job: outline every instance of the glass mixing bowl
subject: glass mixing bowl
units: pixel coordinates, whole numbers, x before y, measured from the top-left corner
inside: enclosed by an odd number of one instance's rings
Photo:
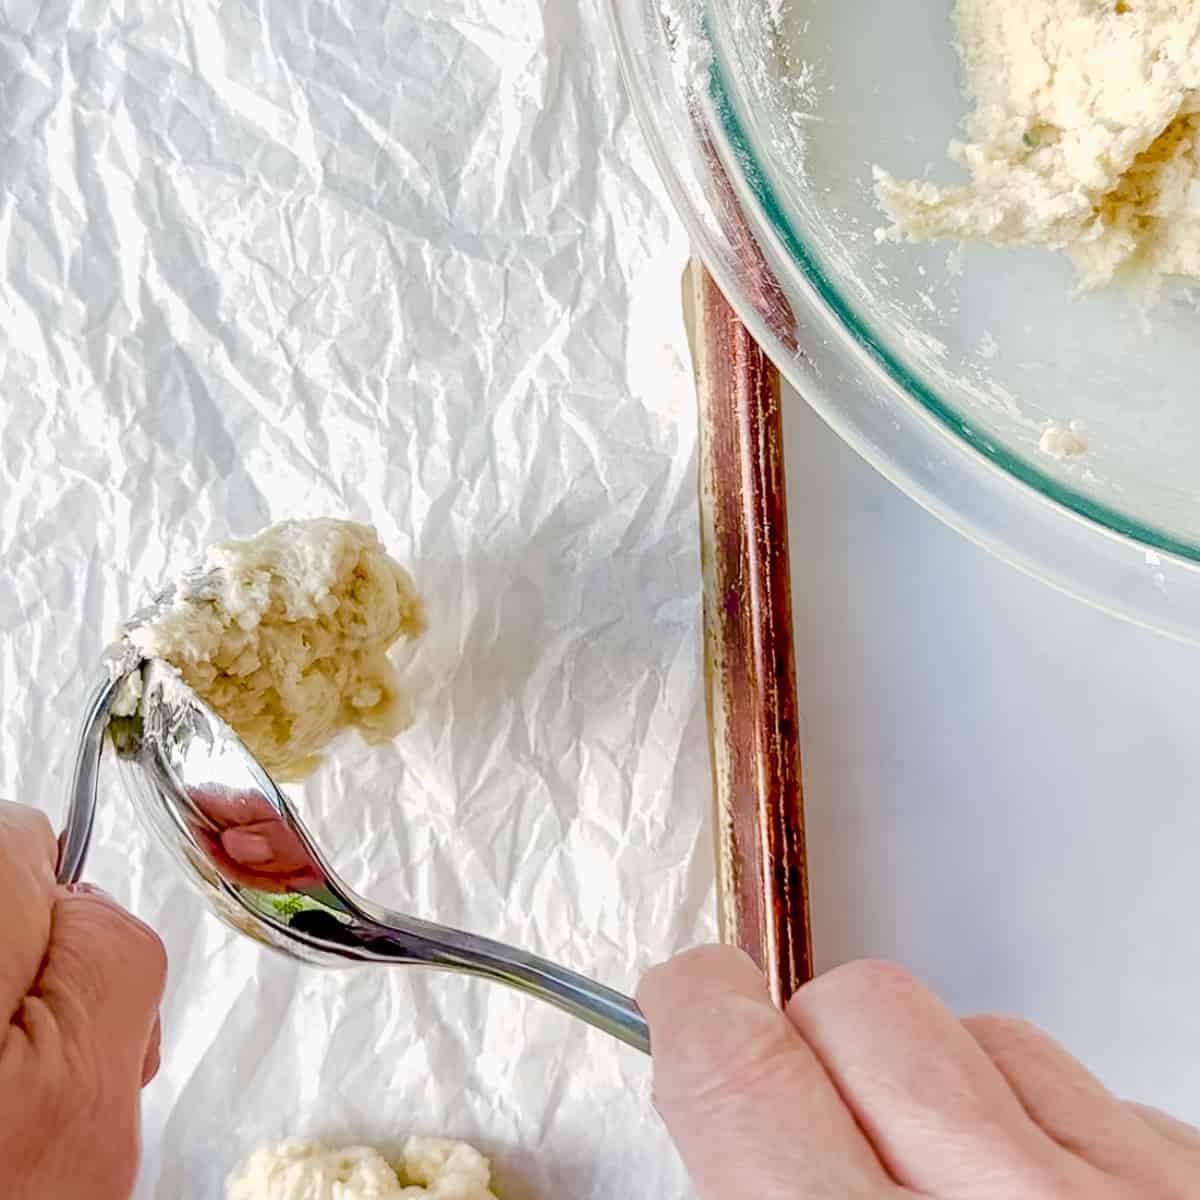
[[[875,204],[871,170],[876,163],[900,177],[953,181],[961,176],[946,154],[967,109],[953,37],[951,4],[902,5],[854,0],[610,0],[623,71],[664,179],[704,260],[741,316],[795,387],[847,441],[901,488],[953,526],[1014,564],[1100,607],[1188,640],[1200,641],[1200,312],[1188,287],[1173,282],[1148,318],[1134,292],[1119,287],[1077,296],[1071,264],[1062,256],[1036,250],[878,242],[874,231],[886,222]],[[1077,430],[1086,451],[1058,459],[1040,447],[1051,427]]]

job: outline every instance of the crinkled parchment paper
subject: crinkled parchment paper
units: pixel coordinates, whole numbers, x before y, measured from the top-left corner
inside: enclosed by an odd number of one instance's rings
[[[427,595],[433,627],[406,669],[425,715],[416,728],[382,751],[347,740],[301,801],[348,879],[381,901],[522,944],[628,989],[646,964],[713,932],[708,776],[702,698],[693,397],[678,295],[688,245],[658,186],[620,83],[600,0],[443,0],[433,7],[374,0],[0,0],[0,555],[0,793],[60,812],[77,718],[105,640],[150,585],[191,562],[208,542],[288,516],[343,515],[374,523]],[[650,1106],[648,1065],[635,1053],[498,987],[398,968],[323,973],[272,956],[216,924],[139,827],[109,773],[89,875],[162,931],[171,953],[164,1068],[145,1098],[145,1162],[137,1197],[217,1199],[227,1170],[256,1144],[293,1132],[386,1142],[409,1130],[465,1135],[493,1154],[506,1200],[685,1197],[690,1189]]]

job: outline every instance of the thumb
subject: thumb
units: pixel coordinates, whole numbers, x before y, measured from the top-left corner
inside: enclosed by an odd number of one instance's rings
[[[53,910],[50,941],[37,992],[53,1014],[66,1039],[99,1058],[118,1080],[126,1080],[139,1088],[155,1033],[166,973],[165,952],[157,936],[108,897],[85,885],[59,891]]]
[[[704,1200],[732,1197],[874,1196],[889,1191],[889,1180],[812,1050],[784,1014],[772,1006],[764,979],[747,956],[728,947],[703,947],[648,972],[637,995],[651,1029],[656,1103]]]

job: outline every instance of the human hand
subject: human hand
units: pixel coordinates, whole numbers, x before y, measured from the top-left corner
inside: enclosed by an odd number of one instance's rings
[[[59,888],[54,877],[58,847],[46,817],[32,809],[0,801],[0,1102],[0,1190],[7,1200],[127,1200],[135,1183],[139,1150],[139,1092],[157,1071],[159,1048],[158,1008],[165,979],[165,954],[155,934],[93,888]]]
[[[839,968],[803,987],[782,1014],[770,1004],[762,977],[746,956],[727,947],[705,947],[648,972],[638,996],[651,1028],[657,1103],[704,1200],[1019,1200],[1183,1200],[1200,1195],[1200,1132],[1156,1110],[1122,1102],[1050,1038],[1025,1022],[992,1016],[958,1019],[924,986],[896,966],[863,962]]]

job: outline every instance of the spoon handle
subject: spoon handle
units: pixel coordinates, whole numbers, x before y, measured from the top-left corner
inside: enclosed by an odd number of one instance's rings
[[[107,675],[91,692],[78,740],[68,800],[66,820],[60,843],[57,881],[64,885],[78,882],[83,870],[91,838],[97,799],[97,783],[105,730],[112,701],[119,680]]]
[[[455,961],[455,955],[440,952],[442,966],[500,982],[557,1007],[644,1053],[650,1053],[650,1036],[646,1021],[634,1000],[602,984],[550,962],[508,947],[501,947],[498,954],[489,954],[480,946],[470,957]]]
[[[651,1052],[648,1025],[633,998],[540,957],[493,940],[385,910],[356,895],[349,922],[330,913],[307,913],[292,919],[291,929],[315,939],[343,957],[382,963],[421,964],[497,981],[556,1007],[644,1053]]]

